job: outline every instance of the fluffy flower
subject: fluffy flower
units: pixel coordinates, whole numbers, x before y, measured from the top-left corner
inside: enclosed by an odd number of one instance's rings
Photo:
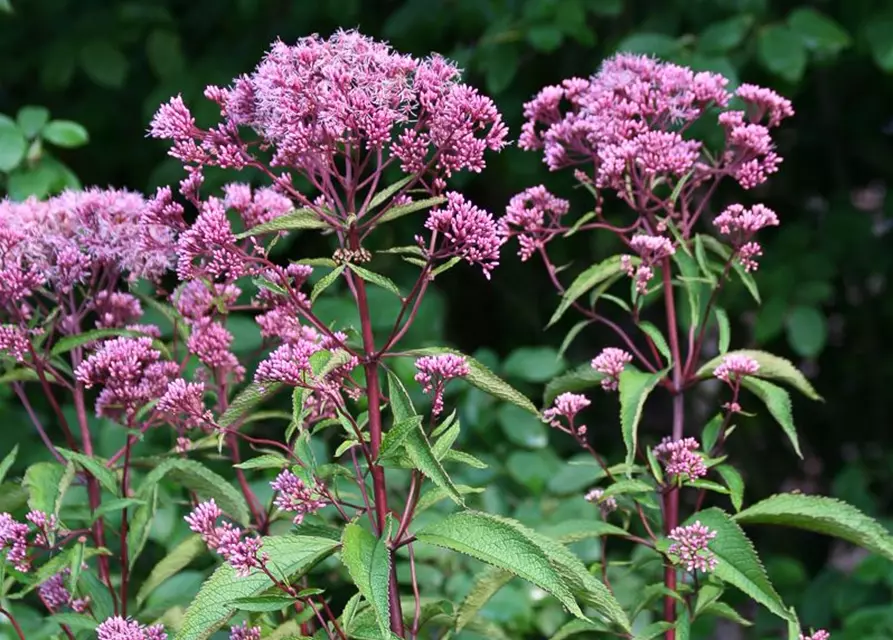
[[[6,354],[20,362],[24,361],[25,355],[30,351],[30,342],[25,332],[17,326],[13,325],[0,325],[0,354]]]
[[[591,361],[592,368],[606,376],[601,382],[602,388],[606,391],[617,391],[619,383],[619,377],[623,370],[626,364],[632,362],[633,358],[631,354],[621,349],[610,347],[602,350],[602,352]]]
[[[740,354],[734,354],[724,357],[721,363],[714,371],[714,376],[719,379],[729,384],[736,384],[743,376],[752,376],[757,374],[760,368],[759,363],[751,357]]]
[[[221,324],[213,320],[209,317],[205,317],[194,323],[187,345],[189,352],[197,356],[204,365],[222,377],[231,376],[234,381],[240,381],[244,375],[244,369],[230,349],[234,336]]]
[[[713,571],[717,561],[716,556],[708,549],[709,542],[717,536],[716,532],[709,529],[697,520],[694,524],[675,528],[669,533],[668,538],[673,541],[667,551],[672,555],[677,556],[688,572],[700,571],[705,572]]]
[[[671,437],[666,437],[654,450],[656,457],[664,466],[667,474],[671,476],[685,476],[690,481],[707,475],[707,469],[702,457],[695,452],[701,447],[695,438],[686,438],[674,441]]]
[[[632,259],[628,256],[622,256],[621,263],[629,276],[635,278],[637,291],[642,294],[646,292],[647,286],[654,274],[654,267],[663,259],[675,254],[675,248],[670,240],[666,237],[640,234],[633,237],[630,241],[630,246],[639,255],[640,261],[638,265],[634,265]]]
[[[542,184],[528,189],[514,196],[507,207],[505,216],[499,220],[499,228],[501,235],[508,237],[517,234],[520,246],[519,254],[522,261],[528,260],[538,248],[544,245],[560,228],[560,218],[569,211],[569,202],[553,195]]]
[[[120,328],[132,323],[140,318],[143,312],[139,299],[130,294],[119,292],[99,291],[91,303],[97,315],[96,328]]]
[[[559,395],[555,399],[552,407],[543,412],[543,420],[552,426],[580,437],[584,436],[587,430],[586,425],[579,425],[575,424],[575,415],[591,404],[591,403],[584,395],[567,392]],[[567,421],[568,427],[564,427],[559,417]]]
[[[308,486],[290,470],[283,470],[270,485],[277,494],[273,504],[284,511],[294,512],[293,522],[297,525],[302,523],[305,514],[314,513],[325,506],[326,502],[322,498],[324,488],[322,484],[317,481],[313,487]]]
[[[223,514],[213,499],[197,505],[191,513],[184,518],[192,531],[199,534],[210,549],[216,552],[235,568],[238,576],[245,577],[254,569],[263,566],[267,557],[261,552],[262,542],[259,537],[243,537],[244,533],[241,529],[227,522],[218,525],[217,521]]]
[[[435,233],[435,237],[432,241],[434,258],[442,259],[460,257],[470,264],[479,264],[488,280],[493,269],[498,265],[500,248],[504,241],[498,229],[498,225],[490,214],[468,202],[462,195],[456,192],[448,192],[446,206],[431,211],[425,227]]]
[[[155,406],[157,412],[174,423],[180,423],[186,428],[201,428],[208,429],[214,425],[212,412],[205,409],[203,397],[205,388],[203,382],[189,383],[180,377],[169,383],[165,392]]]
[[[245,256],[236,245],[236,238],[233,232],[222,201],[216,198],[211,197],[202,204],[202,210],[192,226],[179,236],[178,243],[178,256],[177,271],[181,281],[205,277],[211,279],[235,279],[247,274]]]
[[[454,354],[439,354],[441,355],[419,357],[414,363],[418,371],[414,379],[422,386],[424,393],[434,393],[432,413],[436,416],[443,412],[443,393],[446,382],[451,379],[466,376],[471,372],[465,358]]]
[[[733,204],[728,207],[714,220],[714,224],[722,234],[729,236],[736,251],[739,260],[748,272],[758,269],[758,264],[754,259],[762,253],[760,245],[752,239],[756,232],[768,226],[778,226],[779,222],[776,214],[770,209],[760,204],[755,205],[749,210],[739,204]]]
[[[265,223],[282,216],[294,209],[294,205],[289,198],[273,189],[268,187],[260,188],[253,191],[249,184],[231,183],[224,186],[224,206],[238,212],[246,229]]]

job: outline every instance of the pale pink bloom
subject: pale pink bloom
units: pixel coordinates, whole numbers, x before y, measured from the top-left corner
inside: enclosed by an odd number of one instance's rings
[[[601,382],[602,388],[607,391],[617,391],[619,384],[619,377],[627,364],[633,361],[632,355],[621,349],[609,347],[602,350],[602,352],[591,361],[592,368],[606,376]]]
[[[324,486],[317,480],[313,487],[308,486],[290,470],[283,470],[270,485],[277,494],[273,504],[284,511],[294,512],[293,522],[297,525],[301,524],[305,515],[309,513],[314,513],[325,506],[326,502],[322,497],[325,490]]]
[[[260,640],[261,636],[261,627],[257,626],[249,627],[247,622],[244,622],[240,625],[235,627],[231,627],[229,640]]]
[[[743,376],[752,376],[757,374],[760,368],[759,363],[751,357],[740,354],[734,354],[724,357],[721,363],[714,371],[714,376],[719,379],[729,384],[737,383]]]
[[[653,449],[658,460],[663,464],[668,475],[675,476],[686,476],[688,480],[693,480],[707,475],[707,469],[702,457],[696,453],[701,445],[693,438],[686,438],[674,441],[669,437],[665,437],[659,445]]]
[[[561,229],[560,220],[569,210],[569,202],[553,195],[542,184],[528,189],[514,196],[507,207],[505,216],[499,220],[499,232],[506,237],[517,235],[521,246],[519,254],[522,261],[528,260],[533,253]]]
[[[432,256],[438,259],[448,259],[454,257],[460,257],[470,264],[478,264],[488,280],[492,271],[499,264],[499,250],[504,241],[491,214],[475,206],[457,192],[448,192],[445,206],[432,210],[424,226],[434,233]]]
[[[419,357],[414,363],[418,371],[414,379],[422,386],[424,392],[433,394],[433,403],[432,412],[435,416],[440,414],[443,410],[443,393],[446,382],[455,378],[466,376],[471,372],[465,358],[455,354],[439,354],[439,355]]]
[[[30,571],[30,563],[27,557],[27,537],[29,530],[27,525],[14,520],[9,513],[0,513],[0,551],[7,550],[6,560],[12,564],[17,570],[25,572]]]
[[[552,407],[543,412],[543,420],[554,427],[581,437],[585,435],[587,430],[586,425],[575,425],[575,415],[587,407],[592,403],[585,396],[578,394],[567,392],[561,394],[555,398]],[[567,421],[568,426],[564,427],[559,417]]]
[[[603,488],[594,488],[585,494],[584,499],[599,506],[603,517],[607,517],[607,515],[616,510],[618,505],[616,499],[612,496],[602,499],[605,492]]]
[[[717,557],[709,550],[708,543],[717,536],[717,532],[709,529],[698,521],[693,524],[674,528],[667,537],[674,542],[668,547],[668,553],[678,556],[680,561],[685,567],[688,572],[700,571],[709,572],[714,570],[717,562]]]

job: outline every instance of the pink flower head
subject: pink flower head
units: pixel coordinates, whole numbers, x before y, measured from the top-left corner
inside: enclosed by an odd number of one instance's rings
[[[233,335],[221,323],[213,321],[210,317],[205,317],[194,323],[187,345],[189,352],[197,356],[203,364],[218,375],[223,377],[230,376],[237,382],[243,378],[245,371],[234,354],[229,350],[233,340]]]
[[[709,572],[714,570],[718,559],[709,549],[709,541],[716,537],[716,532],[709,529],[698,521],[691,525],[676,527],[669,533],[668,538],[674,542],[668,548],[669,553],[677,556],[688,572],[693,572],[697,570],[703,572]]]
[[[260,640],[261,636],[261,627],[257,626],[249,627],[247,622],[243,622],[240,626],[232,627],[231,626],[229,640]]]
[[[663,464],[668,475],[673,476],[684,476],[690,481],[707,475],[707,469],[702,457],[696,453],[701,445],[693,438],[686,438],[674,441],[669,437],[665,437],[662,442],[653,450],[657,458]]]
[[[447,201],[445,207],[432,210],[425,224],[426,228],[434,232],[431,244],[433,256],[439,259],[460,257],[470,264],[476,264],[481,267],[487,280],[494,268],[498,265],[500,248],[504,241],[499,232],[497,224],[490,214],[468,202],[462,195],[456,192],[446,193]]]
[[[471,372],[465,358],[455,354],[439,354],[439,355],[419,357],[414,363],[418,371],[414,379],[421,385],[425,393],[434,393],[432,413],[435,417],[443,412],[443,393],[446,382],[451,379],[466,376]]]
[[[584,395],[567,392],[559,395],[555,399],[552,407],[543,412],[543,420],[554,427],[580,437],[586,435],[586,425],[575,425],[575,415],[591,404],[591,403]],[[568,427],[564,426],[559,418],[562,418],[567,421]]]
[[[199,534],[210,549],[216,552],[235,568],[237,575],[245,578],[253,569],[263,566],[267,557],[261,552],[262,540],[257,537],[243,537],[243,530],[227,522],[218,525],[217,521],[223,514],[213,499],[197,505],[191,513],[184,518],[192,531]]]
[[[66,587],[65,582],[65,574],[61,572],[54,575],[44,582],[39,585],[38,592],[42,600],[51,611],[56,611],[68,606],[72,599],[71,594]]]
[[[621,264],[629,276],[635,278],[637,291],[641,294],[646,293],[648,284],[654,273],[653,267],[661,261],[675,253],[675,248],[668,238],[661,236],[655,236],[640,234],[633,237],[630,242],[630,246],[640,257],[639,265],[634,265],[631,257],[625,255],[621,257]]]
[[[585,494],[584,498],[589,502],[596,504],[600,507],[603,519],[606,517],[612,512],[616,510],[618,505],[616,499],[612,496],[605,498],[603,497],[605,492],[604,489],[598,488],[594,488]]]
[[[293,519],[294,524],[299,525],[307,513],[314,513],[325,506],[326,502],[322,498],[325,488],[318,480],[312,488],[308,486],[290,470],[283,470],[271,484],[274,491],[278,493],[274,503],[279,509],[296,513]]]
[[[139,299],[130,294],[119,292],[99,291],[93,300],[92,305],[97,315],[96,328],[120,328],[132,323],[140,318],[143,312]]]
[[[27,556],[27,548],[28,544],[27,537],[29,530],[27,524],[20,523],[14,520],[9,513],[0,513],[0,551],[7,550],[6,558],[17,570],[25,572],[30,571],[30,562]]]
[[[606,391],[617,391],[619,384],[619,377],[627,364],[633,361],[632,355],[621,349],[610,347],[602,350],[602,352],[591,361],[592,368],[606,376],[601,382],[602,388]]]
[[[762,253],[760,245],[752,240],[757,231],[768,226],[778,226],[779,222],[776,214],[770,209],[760,204],[755,205],[749,210],[739,204],[733,204],[728,207],[714,220],[714,224],[722,234],[729,236],[737,253],[737,257],[748,272],[758,269],[758,264],[754,259]]]
[[[752,122],[761,122],[765,117],[770,127],[777,127],[783,119],[793,116],[794,112],[791,102],[770,89],[751,84],[743,83],[736,90],[736,96],[747,104],[750,118]]]
[[[115,616],[105,620],[96,628],[97,640],[168,640],[162,625],[143,626],[133,619],[126,619],[119,616]]]
[[[181,280],[186,280],[204,277],[212,279],[235,279],[247,274],[244,252],[239,249],[222,201],[210,196],[202,205],[202,210],[192,226],[179,237],[177,273]]]
[[[0,325],[0,354],[7,354],[19,362],[23,362],[26,354],[30,351],[30,342],[24,330],[17,326],[13,325]]]
[[[502,235],[506,237],[517,234],[520,244],[520,256],[522,261],[528,260],[534,252],[552,237],[560,228],[560,218],[569,211],[569,202],[550,193],[542,184],[528,189],[514,196],[510,201],[506,209],[506,214],[499,222],[499,228]]]
[[[122,414],[131,415],[150,401],[163,396],[168,384],[177,374],[179,369],[176,363],[160,361],[161,353],[153,347],[152,338],[122,338],[105,341],[96,352],[79,365],[75,372],[77,380],[88,387],[99,385],[104,386],[96,402],[96,415],[114,418]]]
[[[810,635],[800,634],[800,640],[830,640],[831,636],[830,633],[825,630],[817,630]]]
[[[214,426],[213,416],[210,411],[205,409],[203,397],[205,388],[203,383],[189,383],[180,377],[169,383],[165,392],[155,406],[157,412],[172,422],[181,424],[185,428],[201,428],[208,430]]]
[[[267,358],[258,365],[255,376],[255,380],[260,383],[269,382],[278,382],[293,386],[305,387],[309,385],[312,374],[310,362],[310,357],[321,349],[316,341],[304,339],[293,343],[284,344],[271,353]]]
[[[743,376],[753,376],[757,374],[760,368],[759,363],[751,357],[740,354],[733,354],[724,357],[721,363],[714,371],[714,376],[719,379],[731,385],[737,384]]]
[[[250,185],[239,183],[231,183],[224,186],[225,197],[224,202],[225,207],[237,211],[241,217],[246,229],[265,223],[282,216],[295,209],[291,199],[271,188],[267,187],[257,189],[252,192]]]

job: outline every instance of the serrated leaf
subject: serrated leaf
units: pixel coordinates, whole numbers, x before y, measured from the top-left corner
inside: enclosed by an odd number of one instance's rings
[[[95,573],[90,571],[86,571],[81,573],[78,592],[81,596],[89,597],[91,604],[91,611],[97,620],[104,620],[112,616],[114,612],[114,602],[110,593],[106,585],[102,583]]]
[[[403,352],[407,355],[415,357],[450,353],[464,357],[469,368],[469,373],[464,380],[493,397],[512,403],[533,414],[538,415],[537,409],[529,399],[500,378],[484,365],[473,358],[455,350],[442,347],[430,347]]]
[[[559,305],[546,326],[549,327],[556,323],[573,304],[578,299],[587,292],[602,282],[624,271],[621,262],[621,255],[616,255],[590,267],[577,276],[565,292]]]
[[[608,626],[595,621],[571,620],[558,629],[555,634],[551,637],[551,640],[564,640],[570,637],[581,634],[603,633],[611,631]]]
[[[148,596],[167,579],[176,574],[187,566],[197,557],[207,551],[207,546],[200,536],[192,535],[181,542],[162,559],[152,570],[141,586],[136,596],[137,605],[142,606]]]
[[[458,491],[435,454],[428,439],[419,422],[414,429],[410,429],[403,440],[403,445],[414,466],[438,486],[446,490],[457,504],[464,506],[464,499]],[[410,420],[417,415],[413,407],[409,396],[399,379],[388,371],[389,396],[394,417],[399,422]]]
[[[498,591],[515,577],[512,572],[494,566],[485,569],[476,576],[470,590],[460,604],[456,614],[455,627],[456,631],[460,631],[472,620],[477,616],[480,610]]]
[[[583,540],[597,538],[604,536],[614,536],[625,537],[629,534],[624,529],[600,520],[579,519],[563,521],[562,523],[541,528],[539,532],[564,544],[568,544]]]
[[[629,494],[654,492],[655,487],[643,481],[634,479],[623,479],[612,484],[605,489],[601,499],[601,501],[613,496]]]
[[[274,585],[264,572],[255,571],[245,577],[239,577],[231,565],[224,563],[205,582],[186,611],[182,625],[173,640],[207,640],[233,613],[232,603],[240,598],[245,598],[262,593]],[[274,569],[274,575],[293,578],[304,574],[319,562],[333,553],[340,543],[329,539],[304,536],[286,535],[263,538],[262,549],[268,555],[270,564]]]
[[[311,291],[310,299],[312,303],[330,286],[338,279],[345,269],[345,265],[338,265],[338,266],[318,280]]]
[[[256,612],[273,612],[292,607],[295,602],[295,598],[285,595],[259,595],[235,599],[231,605],[236,609],[241,611]],[[308,612],[312,615],[312,609]]]
[[[325,221],[321,220],[315,212],[307,208],[302,208],[278,217],[265,223],[256,226],[236,235],[237,240],[268,233],[291,230],[324,229],[329,226]]]
[[[246,413],[277,392],[281,389],[283,385],[279,383],[264,383],[263,385],[256,383],[251,383],[240,392],[232,401],[224,413],[220,417],[217,422],[220,429],[225,429],[234,423]]]
[[[856,508],[844,502],[829,497],[799,494],[777,494],[755,504],[737,514],[733,519],[742,524],[774,524],[808,530],[839,538],[893,560],[893,536],[879,523]]]
[[[715,539],[711,541],[709,547],[718,560],[713,574],[721,580],[735,587],[782,619],[789,620],[791,614],[770,582],[765,570],[752,544],[740,527],[728,514],[717,508],[709,508],[693,515],[686,524],[690,524],[697,520],[717,533]]]
[[[390,621],[389,588],[391,557],[384,537],[378,538],[355,523],[350,523],[345,526],[342,542],[341,559],[347,568],[355,584],[362,595],[372,606],[382,637],[390,639]]]
[[[407,204],[389,208],[377,219],[378,224],[394,220],[421,210],[427,209],[446,202],[445,196],[437,196],[414,201]]]
[[[638,325],[640,330],[650,337],[658,351],[663,355],[666,360],[667,364],[672,364],[672,357],[670,348],[660,329],[652,323],[647,321],[643,321]]]
[[[142,552],[148,539],[152,524],[157,508],[158,487],[154,486],[141,493],[146,502],[143,506],[138,507],[133,514],[127,534],[127,541],[129,553],[129,563],[131,570],[134,566],[137,559]]]
[[[429,488],[422,493],[415,509],[416,514],[421,513],[440,501],[451,498],[449,491],[437,486]],[[463,495],[483,493],[485,489],[466,485],[455,485],[456,490]]]
[[[478,458],[468,453],[451,449],[444,456],[443,460],[461,463],[477,469],[487,469],[488,465]]]
[[[103,487],[111,493],[118,494],[118,482],[116,474],[112,470],[107,468],[102,460],[62,448],[57,448],[57,450],[67,461],[76,463],[98,480]]]
[[[289,460],[280,454],[274,453],[269,453],[258,456],[232,466],[235,468],[246,469],[267,469],[274,468],[281,469],[289,465]]]
[[[442,460],[451,449],[461,431],[461,423],[457,420],[450,425],[442,435],[440,435],[432,446],[432,450],[438,460]]]
[[[379,458],[384,458],[396,452],[400,449],[408,435],[413,431],[419,428],[422,420],[422,416],[410,416],[412,417],[394,423],[383,436],[379,453]]]
[[[722,478],[729,490],[732,503],[736,512],[740,512],[743,502],[743,494],[745,486],[744,481],[738,470],[729,465],[721,464],[723,465],[717,465],[714,469]]]
[[[31,510],[41,511],[47,514],[55,513],[56,502],[59,495],[65,467],[55,462],[39,462],[29,466],[26,470],[22,483],[23,487],[28,491],[28,505]]]
[[[352,263],[346,265],[359,277],[366,281],[382,288],[392,293],[402,300],[402,294],[396,284],[389,278],[381,274],[376,273]]]
[[[31,581],[27,586],[20,591],[9,597],[19,599],[33,590],[58,573],[69,567],[73,556],[76,554],[82,554],[83,561],[100,555],[109,556],[113,554],[107,549],[101,548],[90,548],[79,550],[75,547],[71,547],[54,556],[38,568],[32,571],[27,574]]]
[[[112,500],[104,501],[93,513],[93,521],[109,513],[119,512],[129,508],[145,505],[147,501],[134,498],[117,498]]]
[[[368,205],[367,211],[371,211],[379,206],[396,194],[413,180],[417,177],[413,175],[409,175],[389,185],[375,194]]]
[[[14,463],[18,453],[18,444],[16,444],[0,463],[0,484],[2,484],[9,470]]]
[[[194,492],[202,499],[214,499],[219,507],[229,516],[244,525],[250,523],[250,512],[245,499],[240,492],[231,485],[228,480],[196,461],[178,458],[165,460],[147,475],[142,483],[139,495],[144,498],[164,477],[169,476],[181,486]]]
[[[792,406],[790,396],[786,390],[767,381],[750,377],[744,377],[741,382],[742,386],[750,391],[763,401],[767,409],[788,437],[798,457],[803,458],[800,448],[799,441],[793,419]]]
[[[745,618],[733,608],[729,605],[723,602],[713,602],[703,608],[702,615],[707,616],[715,616],[724,618],[744,627],[749,627],[754,624]],[[799,625],[798,627],[798,638],[799,636]]]
[[[544,406],[550,406],[558,395],[567,392],[577,392],[594,387],[600,384],[606,376],[592,368],[589,364],[585,364],[578,367],[569,372],[555,378],[546,385],[543,398]]]
[[[665,369],[653,374],[641,371],[629,366],[619,375],[620,417],[622,434],[627,453],[626,458],[626,464],[632,464],[635,458],[638,441],[638,427],[646,400],[651,392],[664,376],[667,370]]]

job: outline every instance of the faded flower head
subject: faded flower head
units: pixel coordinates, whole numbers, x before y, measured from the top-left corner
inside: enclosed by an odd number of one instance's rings
[[[735,385],[739,383],[741,378],[747,376],[753,376],[757,374],[760,368],[759,363],[751,357],[741,354],[734,354],[724,357],[720,365],[714,371],[714,376],[719,379],[731,385]]]
[[[526,261],[557,232],[561,230],[560,219],[569,211],[569,202],[553,195],[542,184],[528,189],[512,197],[506,209],[506,214],[499,221],[499,231],[505,238],[517,234],[520,246],[519,254],[522,261]]]
[[[610,347],[602,350],[602,352],[591,361],[592,368],[606,376],[601,382],[602,388],[606,391],[617,391],[619,384],[619,377],[623,370],[626,364],[630,363],[633,359],[632,355],[622,349]]]
[[[585,436],[587,429],[586,425],[580,424],[575,424],[575,415],[592,404],[584,395],[567,392],[556,397],[552,407],[543,412],[543,420],[553,427],[580,437]],[[567,423],[566,428],[560,418],[564,419]]]
[[[435,417],[443,412],[443,393],[446,382],[455,378],[466,376],[471,372],[465,358],[455,354],[439,354],[439,355],[419,357],[414,363],[418,371],[414,378],[422,387],[424,392],[434,394],[432,412]]]
[[[294,513],[293,522],[297,525],[301,524],[306,514],[314,513],[325,506],[327,502],[322,498],[326,488],[318,481],[311,487],[289,470],[284,470],[270,483],[272,488],[278,494],[273,503],[280,509]]]
[[[665,437],[661,443],[654,450],[655,456],[664,466],[667,474],[671,476],[684,476],[690,481],[707,475],[707,469],[702,457],[695,452],[701,447],[697,440],[691,437],[673,441],[671,437]]]
[[[668,538],[674,542],[667,548],[670,554],[678,556],[681,564],[683,564],[688,572],[700,571],[709,572],[714,570],[717,562],[716,556],[708,549],[709,542],[716,537],[716,533],[700,523],[699,520],[691,525],[676,527],[669,533]]]

